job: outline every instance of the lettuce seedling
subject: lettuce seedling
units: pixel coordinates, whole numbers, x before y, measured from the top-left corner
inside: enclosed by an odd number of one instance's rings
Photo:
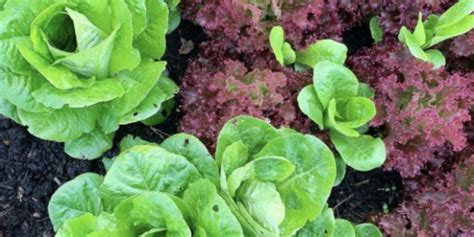
[[[375,117],[376,111],[375,105],[371,98],[373,91],[365,84],[359,83],[357,77],[353,74],[351,70],[339,64],[329,61],[323,61],[318,63],[314,66],[313,85],[306,86],[299,94],[297,98],[298,104],[302,112],[317,124],[321,130],[328,128],[330,137],[336,149],[341,157],[348,165],[357,170],[366,171],[373,169],[383,164],[386,156],[385,145],[381,139],[361,134],[362,129]]]
[[[96,158],[112,146],[112,139],[119,125],[142,121],[160,112],[162,103],[171,99],[178,90],[177,86],[165,74],[166,61],[158,61],[165,52],[165,36],[168,30],[168,6],[163,0],[151,1],[96,1],[78,0],[67,2],[52,0],[36,1],[10,0],[1,4],[0,23],[3,27],[0,31],[0,113],[27,127],[30,133],[42,139],[65,143],[65,151],[72,157],[86,159]]]
[[[302,229],[297,232],[296,237],[309,237],[313,236],[336,237],[381,237],[383,236],[381,232],[375,225],[368,223],[358,224],[356,225],[347,220],[343,219],[335,219],[333,210],[327,206],[325,206],[321,214],[313,221],[307,223]]]
[[[341,157],[348,165],[357,170],[366,171],[376,168],[384,163],[386,156],[385,145],[381,139],[361,134],[367,123],[375,117],[376,111],[375,105],[371,98],[374,96],[374,91],[366,84],[360,83],[352,71],[343,65],[347,57],[347,47],[343,44],[329,40],[320,40],[304,49],[296,52],[296,69],[313,68],[313,84],[302,89],[297,98],[298,104],[302,112],[318,125],[321,130],[329,127],[330,137]],[[279,43],[273,45],[281,45],[284,40],[283,29],[278,26],[273,28],[278,36]],[[274,50],[275,55],[278,61],[284,60],[282,50],[278,53]],[[339,176],[338,181],[343,177]]]
[[[371,18],[369,23],[369,27],[371,34],[372,38],[373,38],[375,43],[378,43],[382,41],[384,32],[383,28],[380,26],[379,22],[378,17],[375,16]]]
[[[282,65],[289,65],[294,63],[296,57],[295,52],[291,46],[288,42],[285,42],[284,31],[282,27],[280,26],[276,26],[271,29],[271,31],[269,36],[270,44],[270,45],[275,56],[278,62]]]
[[[283,66],[296,63],[295,67],[298,68],[313,67],[318,62],[326,60],[338,63],[343,64],[346,58],[348,48],[345,45],[329,39],[324,40],[320,40],[304,49],[295,51],[289,43],[285,41],[284,29],[280,26],[276,26],[272,28],[269,39],[272,50],[278,62]]]
[[[399,40],[406,45],[413,56],[423,61],[429,62],[433,64],[435,69],[444,65],[446,60],[442,52],[437,49],[429,49],[439,43],[451,38],[467,33],[474,27],[474,15],[470,14],[474,11],[474,1],[470,0],[460,0],[440,16],[432,14],[424,21],[421,12],[419,13],[418,22],[413,32],[410,32],[404,25],[401,29],[398,36]]]

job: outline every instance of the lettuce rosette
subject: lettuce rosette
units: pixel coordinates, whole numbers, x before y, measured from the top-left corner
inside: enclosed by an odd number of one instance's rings
[[[64,237],[83,236],[114,236],[118,237],[149,236],[243,236],[242,229],[238,221],[222,198],[218,195],[217,184],[219,179],[217,166],[204,145],[195,137],[184,134],[177,134],[167,139],[159,145],[150,143],[137,139],[127,139],[121,143],[122,153],[114,159],[112,164],[104,177],[91,173],[83,174],[61,186],[52,196],[48,208],[49,215],[58,236]]]
[[[76,0],[63,1],[59,0],[40,0],[36,1],[16,0],[0,1],[0,113],[27,127],[30,133],[42,139],[65,143],[65,151],[74,158],[95,159],[111,147],[114,133],[120,125],[143,121],[150,118],[155,122],[163,120],[152,116],[161,116],[160,111],[164,108],[163,103],[171,100],[178,88],[166,75],[165,70],[166,62],[160,60],[165,51],[165,37],[168,30],[169,9],[167,3],[162,0],[120,0],[98,1]]]
[[[239,116],[225,123],[218,137],[216,149],[216,160],[220,169],[220,180],[221,194],[230,208],[241,224],[246,236],[292,236],[308,222],[316,219],[322,211],[328,199],[336,177],[336,165],[334,157],[330,149],[319,139],[310,135],[304,135],[288,128],[276,129],[266,122],[262,120],[246,116]]]

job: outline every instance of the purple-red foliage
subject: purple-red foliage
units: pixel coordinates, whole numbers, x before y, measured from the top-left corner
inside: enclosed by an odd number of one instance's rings
[[[208,49],[203,51],[199,59],[189,65],[182,81],[180,94],[182,98],[181,109],[184,115],[180,123],[179,130],[198,136],[210,149],[214,147],[218,132],[226,121],[237,115],[244,114],[268,119],[275,126],[287,126],[304,131],[308,131],[311,123],[300,112],[295,102],[297,93],[306,85],[310,83],[310,75],[297,73],[290,69],[284,68],[275,62],[271,54],[266,55],[262,54],[256,61],[245,63],[237,59],[232,59],[223,55],[222,51],[215,51],[212,43],[207,43],[202,46]],[[251,65],[257,65],[262,66],[257,68]]]
[[[474,98],[472,87],[474,80],[474,74],[450,74],[443,69],[433,70],[431,64],[417,60],[403,47],[397,41],[387,40],[349,58],[349,64],[361,81],[365,81],[372,85],[376,91],[375,99],[378,110],[378,114],[372,125],[383,127],[384,141],[388,150],[388,157],[384,167],[396,169],[404,177],[412,177],[418,174],[425,164],[434,159],[436,153],[449,149],[460,152],[466,145],[466,135],[463,129],[464,122],[470,121],[469,110]]]
[[[387,235],[394,237],[425,236],[447,236],[470,237],[474,235],[474,150],[471,143],[471,148],[462,153],[450,154],[456,156],[449,158],[445,157],[444,159],[448,163],[453,162],[449,159],[462,162],[454,164],[454,168],[449,164],[444,164],[435,171],[431,171],[429,175],[421,176],[416,180],[405,180],[405,193],[407,196],[404,203],[398,208],[388,215],[383,216],[379,218],[379,225]]]
[[[288,0],[284,1],[274,0],[255,1],[249,0],[183,0],[181,4],[183,17],[200,25],[210,37],[218,41],[221,47],[227,49],[235,49],[240,52],[253,52],[268,49],[268,34],[272,26],[282,25],[286,32],[287,39],[292,42],[295,48],[301,48],[322,38],[331,38],[339,40],[344,30],[361,21],[363,15],[350,12],[354,9],[352,4],[334,0]]]

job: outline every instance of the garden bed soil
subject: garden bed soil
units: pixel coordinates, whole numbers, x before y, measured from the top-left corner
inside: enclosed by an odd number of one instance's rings
[[[89,172],[104,173],[104,168],[100,160],[89,161],[69,158],[63,151],[63,145],[58,143],[44,141],[30,135],[25,128],[7,119],[0,117],[0,237],[40,236],[44,237],[55,236],[48,217],[47,208],[48,201],[56,189],[62,184],[82,173]],[[398,205],[401,199],[400,193],[402,189],[401,180],[398,174],[394,172],[385,172],[380,169],[370,172],[359,172],[348,170],[346,178],[338,187],[334,189],[329,202],[338,217],[346,218],[355,222],[361,222],[368,219],[375,212],[381,212],[385,203],[390,210]],[[178,29],[172,34],[168,36],[167,52],[163,59],[169,62],[167,66],[170,75],[179,85],[179,79],[184,73],[189,60],[195,58],[197,54],[197,45],[207,38],[200,28],[184,20]],[[105,155],[110,157],[118,153],[117,146],[121,139],[128,134],[134,135],[153,142],[159,142],[169,135],[177,132],[177,126],[182,113],[176,108],[168,120],[163,124],[153,127],[146,126],[139,123],[121,127],[117,133],[114,142],[114,148]],[[361,47],[370,45],[367,36],[367,29],[360,29],[356,28],[344,36],[344,41],[348,44],[351,54]],[[178,95],[178,104],[180,99]]]

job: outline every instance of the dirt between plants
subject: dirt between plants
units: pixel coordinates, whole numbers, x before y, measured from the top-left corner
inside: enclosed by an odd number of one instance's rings
[[[63,145],[58,143],[44,141],[30,135],[25,128],[7,119],[0,117],[0,237],[9,237],[36,236],[47,237],[55,235],[48,217],[47,208],[48,201],[56,189],[62,184],[82,173],[89,172],[104,173],[104,168],[100,160],[91,161],[72,159],[63,152]],[[379,170],[363,173],[349,170],[343,183],[333,190],[329,203],[335,210],[336,215],[357,222],[365,220],[371,213],[382,211],[385,203],[390,210],[400,203],[401,179],[396,173]],[[163,60],[169,61],[167,67],[170,75],[179,85],[179,79],[183,74],[189,61],[197,56],[197,45],[207,38],[200,28],[184,20],[178,29],[167,38],[167,51]],[[111,157],[118,152],[117,146],[121,139],[128,134],[134,135],[153,142],[159,142],[171,134],[176,133],[178,122],[181,116],[180,111],[175,110],[164,124],[153,127],[146,126],[139,123],[121,127],[117,132],[114,141],[114,148],[105,155]],[[355,52],[358,48],[369,45],[371,41],[366,41],[366,29],[357,29],[348,33],[344,38],[345,43],[349,43],[350,52]]]

